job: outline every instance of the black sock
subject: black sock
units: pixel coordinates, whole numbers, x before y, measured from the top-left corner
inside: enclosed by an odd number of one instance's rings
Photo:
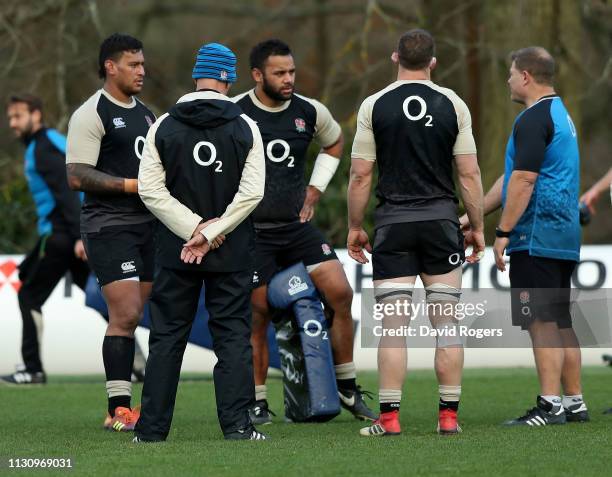
[[[337,384],[338,388],[345,389],[353,390],[357,390],[356,379],[357,378],[351,378],[347,379],[339,379],[337,380]]]
[[[133,365],[135,349],[135,340],[133,337],[113,336],[105,336],[103,343],[103,358],[106,376],[106,381],[124,381],[131,382],[131,377]],[[114,411],[116,407],[130,407],[131,396],[127,394],[113,396],[108,398],[108,409],[111,416],[114,416]]]
[[[380,411],[381,413],[385,413],[393,411],[399,411],[400,407],[400,402],[386,402],[384,403],[380,403]]]
[[[441,399],[440,398],[439,405],[439,410],[450,409],[456,411],[458,411],[459,403],[459,401],[445,401]]]
[[[131,396],[116,396],[108,398],[108,411],[112,418],[114,417],[116,408],[120,407],[124,407],[129,409],[131,405]]]

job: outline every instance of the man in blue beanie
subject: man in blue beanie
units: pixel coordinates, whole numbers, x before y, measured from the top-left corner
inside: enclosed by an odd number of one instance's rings
[[[253,428],[248,411],[254,400],[254,388],[252,358],[250,297],[253,268],[254,230],[250,214],[263,197],[265,176],[263,143],[258,128],[226,95],[236,78],[234,53],[223,45],[212,43],[200,47],[193,72],[197,91],[185,95],[152,125],[147,136],[139,172],[138,189],[144,204],[160,221],[156,234],[156,272],[150,304],[152,322],[140,420],[137,424],[135,442],[164,441],[170,429],[183,355],[197,309],[201,289],[204,284],[214,351],[218,359],[214,372],[215,393],[220,427],[226,439],[265,440],[265,436]]]

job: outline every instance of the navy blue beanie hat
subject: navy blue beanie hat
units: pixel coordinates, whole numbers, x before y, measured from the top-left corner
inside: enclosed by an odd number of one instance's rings
[[[192,75],[192,79],[209,78],[229,83],[233,83],[237,80],[236,69],[236,56],[230,49],[223,45],[218,43],[209,43],[202,46],[198,52]]]

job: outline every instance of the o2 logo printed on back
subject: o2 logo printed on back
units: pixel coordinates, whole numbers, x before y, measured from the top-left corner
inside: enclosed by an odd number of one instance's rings
[[[287,167],[294,168],[294,156],[290,155],[290,147],[287,141],[280,139],[276,139],[271,141],[267,145],[266,150],[266,154],[269,160],[276,163],[281,163],[287,159],[288,159]],[[282,152],[279,156],[274,154],[274,147],[278,145],[282,147]]]
[[[201,166],[207,167],[212,165],[213,163],[216,164],[214,172],[217,173],[223,172],[222,169],[222,163],[220,160],[216,160],[217,156],[217,151],[215,145],[208,141],[199,141],[195,146],[193,152],[193,157],[196,163]],[[210,156],[207,160],[202,160],[200,154],[200,150],[203,146],[209,150]]]
[[[136,157],[140,160],[142,160],[143,151],[144,151],[145,142],[145,138],[143,136],[139,136],[135,139],[134,146],[134,150]]]
[[[425,124],[426,127],[433,127],[433,118],[431,114],[427,114],[427,105],[424,99],[417,95],[413,95],[406,98],[403,102],[402,107],[404,114],[409,120],[414,121],[418,121],[424,118],[427,120]],[[415,101],[419,104],[420,108],[418,114],[412,115],[409,110],[410,103]]]

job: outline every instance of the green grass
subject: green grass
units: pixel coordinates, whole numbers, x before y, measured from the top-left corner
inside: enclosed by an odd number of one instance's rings
[[[499,424],[532,406],[537,389],[535,371],[530,369],[482,369],[465,371],[460,417],[464,432],[459,436],[442,437],[435,434],[437,411],[437,385],[432,371],[411,372],[405,386],[401,417],[403,434],[396,438],[362,438],[357,433],[362,424],[345,412],[327,424],[286,424],[282,422],[282,384],[279,378],[269,379],[270,406],[279,413],[274,424],[263,428],[272,439],[266,442],[227,442],[223,440],[217,422],[211,376],[189,376],[180,385],[172,430],[166,444],[137,445],[130,443],[131,435],[106,432],[100,429],[105,408],[104,387],[100,376],[69,377],[52,375],[48,385],[34,389],[0,388],[0,458],[17,457],[71,457],[75,465],[71,475],[138,475],[173,477],[181,475],[217,476],[222,475],[310,476],[329,475],[483,475],[610,475],[610,448],[612,441],[612,416],[602,414],[602,410],[612,406],[612,370],[601,367],[584,369],[584,388],[592,419],[591,423],[539,428],[503,428]],[[376,373],[361,373],[360,382],[367,389],[377,391]],[[26,475],[24,471],[8,471],[5,466],[0,473]],[[62,473],[37,470],[32,475],[58,474]],[[136,385],[135,394],[139,399],[141,387]]]

